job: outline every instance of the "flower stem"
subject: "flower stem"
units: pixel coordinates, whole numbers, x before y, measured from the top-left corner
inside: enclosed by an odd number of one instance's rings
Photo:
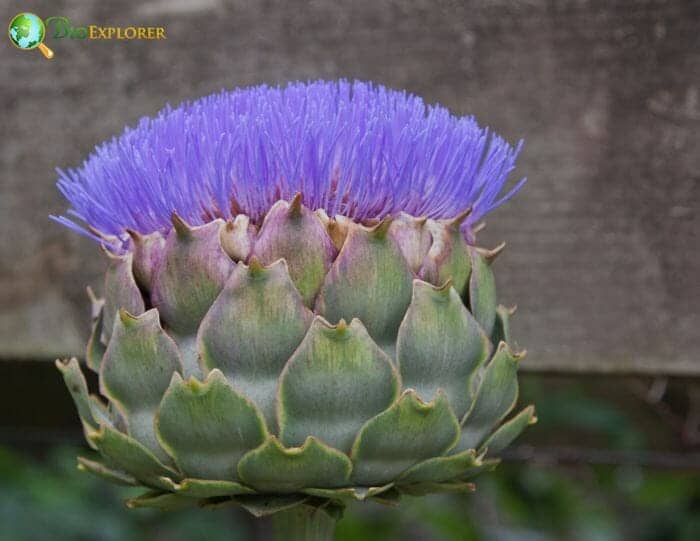
[[[273,517],[274,537],[276,541],[332,541],[336,523],[336,519],[323,510],[318,508],[305,505],[300,505],[291,509],[275,513]]]

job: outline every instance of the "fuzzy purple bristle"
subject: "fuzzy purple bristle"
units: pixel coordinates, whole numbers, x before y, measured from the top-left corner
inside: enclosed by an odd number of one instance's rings
[[[277,87],[260,86],[213,94],[174,108],[166,107],[154,118],[142,118],[137,126],[98,146],[80,167],[59,172],[58,187],[71,205],[67,217],[52,217],[57,221],[96,239],[81,223],[102,234],[124,240],[127,228],[144,234],[170,229],[173,211],[195,226],[217,217],[229,219],[242,212],[258,222],[278,199],[290,199],[300,191],[305,205],[312,209],[324,209],[330,216],[341,214],[357,220],[379,218],[402,211],[417,216],[449,219],[470,206],[473,210],[464,226],[468,228],[519,190],[525,179],[501,196],[522,144],[515,147],[476,123],[473,117],[457,117],[441,106],[426,106],[421,98],[370,83],[320,81]]]

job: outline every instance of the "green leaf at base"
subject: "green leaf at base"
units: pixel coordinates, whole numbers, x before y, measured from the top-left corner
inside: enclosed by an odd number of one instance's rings
[[[127,486],[138,486],[139,484],[137,480],[128,474],[108,467],[100,462],[91,460],[84,457],[78,457],[78,469],[100,477],[114,483]]]
[[[526,427],[535,424],[537,420],[534,407],[532,405],[525,408],[519,413],[507,422],[500,426],[482,445],[480,452],[487,451],[489,455],[498,454],[514,441]]]

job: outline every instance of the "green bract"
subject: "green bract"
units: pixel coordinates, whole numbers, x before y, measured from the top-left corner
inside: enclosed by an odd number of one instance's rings
[[[164,508],[234,502],[261,516],[305,503],[335,513],[345,501],[372,499],[392,503],[402,494],[471,490],[470,477],[497,464],[492,455],[503,450],[535,417],[531,406],[501,425],[518,400],[517,355],[508,347],[509,310],[497,305],[491,262],[496,254],[467,244],[458,228],[465,215],[446,222],[402,215],[368,225],[306,209],[298,198],[274,204],[258,229],[242,214],[230,223],[217,220],[192,228],[176,215],[168,236],[132,234],[132,249],[124,256],[110,255],[103,300],[93,298],[94,324],[86,355],[88,367],[99,374],[101,398],[90,394],[76,359],[58,364],[78,409],[87,440],[102,456],[102,463],[80,458],[79,467],[115,482],[147,487],[148,492],[128,505]]]

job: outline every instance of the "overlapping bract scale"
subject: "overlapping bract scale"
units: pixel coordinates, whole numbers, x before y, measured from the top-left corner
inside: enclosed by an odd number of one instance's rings
[[[255,254],[263,264],[270,264],[282,258],[286,261],[290,277],[301,295],[306,306],[313,307],[316,296],[336,254],[336,250],[326,229],[315,214],[301,204],[301,196],[296,196],[290,205],[284,201],[280,201],[272,207],[266,216],[255,244]]]
[[[330,321],[360,319],[374,341],[389,351],[393,353],[396,333],[411,299],[412,274],[397,244],[388,233],[391,220],[386,220],[370,228],[354,225],[349,228],[344,244],[325,279],[316,304],[316,311]]]
[[[171,382],[161,401],[156,427],[159,440],[162,446],[174,460],[179,469],[187,476],[195,479],[238,480],[237,466],[240,459],[244,454],[262,443],[268,435],[262,415],[253,402],[233,388],[223,374],[214,368],[203,383],[191,378],[185,382],[177,373],[173,374]]]
[[[455,412],[460,418],[465,414],[472,400],[469,390],[469,384],[480,366],[490,354],[491,344],[483,330],[463,304],[450,279],[440,287],[418,280],[414,280],[412,301],[398,332],[396,358],[402,377],[404,386],[415,389],[423,400],[430,401],[440,389],[446,393]]]
[[[152,274],[152,290],[150,296],[152,305],[157,308],[163,321],[180,347],[185,376],[201,375],[197,360],[195,338],[201,321],[222,289],[233,267],[233,262],[222,247],[220,237],[224,223],[218,219],[205,225],[191,228],[177,215],[173,215],[173,228],[167,237],[161,259]]]
[[[148,448],[160,458],[167,458],[156,441],[154,422],[162,398],[173,374],[181,372],[182,368],[179,352],[175,343],[161,328],[157,311],[152,309],[137,318],[123,310],[119,310],[119,316],[115,323],[114,330],[101,364],[100,379],[100,390],[118,409],[126,420],[128,434]]]
[[[224,373],[235,388],[249,396],[263,412],[270,427],[276,426],[275,413],[275,399],[279,377],[287,361],[305,336],[313,317],[312,312],[304,306],[302,298],[292,283],[284,260],[278,260],[265,268],[254,258],[248,266],[240,262],[233,271],[225,287],[208,312],[199,328],[198,341],[199,360],[205,372],[217,367]]]
[[[319,315],[314,321],[304,340],[289,360],[280,378],[277,399],[277,408],[281,441],[289,446],[299,446],[310,434],[345,452],[349,452],[356,434],[364,423],[390,406],[398,394],[400,386],[398,374],[389,357],[372,341],[362,323],[356,318],[349,325],[343,320],[333,327]]]
[[[458,227],[464,216],[441,222],[403,215],[368,225],[307,210],[298,199],[274,205],[259,229],[242,214],[228,224],[220,220],[192,228],[176,216],[169,235],[132,236],[132,253],[110,259],[104,302],[94,298],[93,330],[87,351],[88,366],[100,374],[100,389],[108,404],[90,393],[76,361],[58,364],[77,405],[88,442],[101,453],[103,462],[82,459],[81,468],[117,482],[146,485],[152,491],[130,505],[163,507],[230,500],[258,513],[307,502],[376,499],[387,503],[401,494],[472,489],[469,478],[496,465],[492,453],[499,452],[536,419],[530,406],[501,425],[517,401],[517,364],[521,355],[510,348],[509,318],[514,311],[497,305],[491,263],[494,253],[468,246]]]

